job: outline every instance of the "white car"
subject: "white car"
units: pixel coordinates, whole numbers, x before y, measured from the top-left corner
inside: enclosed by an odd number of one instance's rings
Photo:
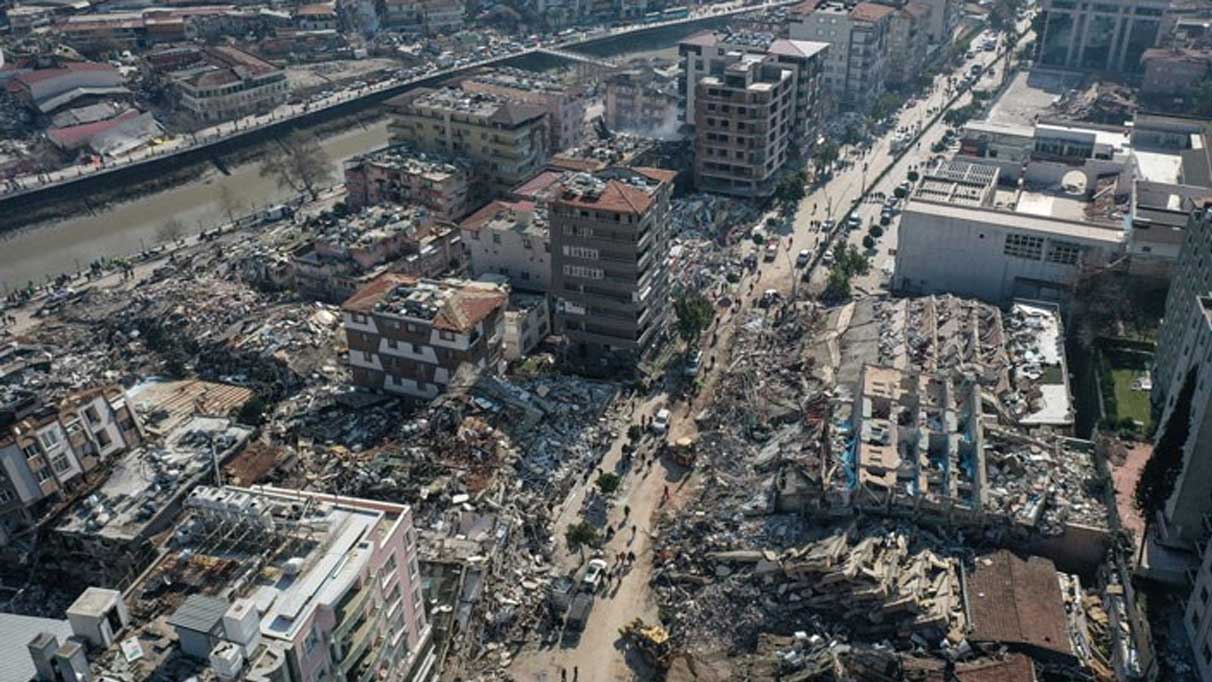
[[[582,580],[582,584],[585,590],[591,592],[596,590],[602,578],[603,573],[607,567],[607,562],[600,558],[596,558],[589,561],[585,574]]]
[[[655,433],[662,434],[668,431],[671,414],[669,410],[665,408],[661,408],[656,414],[651,424],[651,428]]]
[[[796,262],[797,267],[802,267],[806,266],[809,262],[811,258],[811,251],[807,249],[802,249],[798,254]]]

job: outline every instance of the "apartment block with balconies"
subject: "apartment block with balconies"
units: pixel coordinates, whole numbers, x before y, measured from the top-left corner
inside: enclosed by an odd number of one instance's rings
[[[455,221],[460,219],[479,203],[479,185],[469,165],[457,158],[433,152],[423,152],[406,145],[392,145],[346,161],[344,168],[347,203],[352,209],[387,203],[419,205],[430,211],[434,218]]]
[[[889,56],[888,37],[894,8],[865,1],[851,6],[833,0],[817,5],[806,4],[793,12],[789,35],[795,40],[826,42],[830,44],[824,77],[826,86],[838,104],[853,109],[869,109],[885,90],[887,63]]]
[[[632,368],[655,348],[666,319],[668,300],[669,199],[676,172],[650,168],[613,167],[594,173],[570,173],[562,177],[548,204],[551,244],[551,292],[557,303],[557,331],[565,337],[571,361],[603,371]]]
[[[387,101],[387,108],[393,119],[389,126],[393,142],[410,144],[422,151],[440,152],[467,158],[477,172],[486,178],[490,193],[504,194],[539,171],[549,156],[547,140],[548,111],[536,105],[484,93],[472,93],[452,88],[431,89],[421,88]]]

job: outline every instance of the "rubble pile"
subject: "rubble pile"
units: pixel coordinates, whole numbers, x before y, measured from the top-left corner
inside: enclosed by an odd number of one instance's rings
[[[983,510],[1037,529],[1044,536],[1060,535],[1067,523],[1096,528],[1107,528],[1107,509],[1100,491],[1104,484],[1095,466],[1092,453],[1074,441],[1034,439],[1021,434],[990,428],[985,431],[984,460],[989,484]]]
[[[693,194],[671,200],[670,217],[676,233],[716,240],[723,244],[733,244],[761,218],[761,212],[749,203],[719,195],[701,194]]]
[[[960,558],[941,548],[948,547],[939,536],[919,528],[890,522],[834,528],[821,537],[819,531],[800,526],[794,532],[802,538],[818,532],[817,539],[786,543],[792,536],[784,530],[782,549],[722,548],[726,544],[740,545],[747,536],[705,532],[714,525],[695,513],[696,520],[670,529],[668,538],[663,536],[653,574],[665,621],[677,639],[695,648],[751,649],[761,632],[811,631],[816,635],[873,642],[896,641],[927,648],[947,649],[961,645],[967,625],[962,599]]]

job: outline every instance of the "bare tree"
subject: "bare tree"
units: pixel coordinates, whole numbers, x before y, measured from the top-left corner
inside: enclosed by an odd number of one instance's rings
[[[236,219],[236,214],[244,210],[244,203],[235,193],[231,188],[225,185],[220,185],[216,199],[219,207],[222,212],[226,217],[229,223],[235,223]]]
[[[274,179],[280,188],[288,188],[297,192],[306,191],[314,201],[318,196],[318,187],[327,182],[331,182],[333,177],[331,159],[315,140],[298,133],[294,133],[284,140],[280,141],[280,150],[273,153],[263,162],[260,171],[261,177]]]
[[[181,237],[185,231],[185,226],[181,221],[174,217],[169,219],[160,226],[157,231],[157,240],[161,242],[171,242]]]

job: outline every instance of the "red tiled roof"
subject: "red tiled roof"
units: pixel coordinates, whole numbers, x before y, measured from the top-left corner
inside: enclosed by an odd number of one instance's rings
[[[511,194],[522,199],[532,199],[542,198],[552,186],[559,182],[563,172],[552,170],[543,170],[512,190]]]
[[[86,145],[95,137],[100,134],[116,127],[124,122],[140,115],[138,109],[130,109],[115,117],[108,119],[69,127],[48,129],[47,135],[55,144],[65,149],[74,149]]]
[[[973,628],[970,637],[973,641],[1026,645],[1066,655],[1073,655],[1064,603],[1054,563],[1041,557],[1020,558],[1008,551],[1003,550],[977,558],[975,569],[968,581],[967,590]]]
[[[434,328],[450,331],[465,332],[490,315],[496,309],[505,305],[509,297],[499,289],[464,286],[453,294],[434,318],[432,324]],[[372,313],[376,305],[398,286],[417,284],[418,278],[395,273],[384,273],[373,280],[346,300],[342,306],[343,310],[360,313]]]
[[[791,13],[796,14],[805,15],[810,14],[816,10],[820,3],[820,0],[805,0],[805,1],[792,6],[788,8]]]
[[[649,178],[664,183],[671,183],[676,177],[679,171],[650,167],[638,167],[631,167],[636,172]]]
[[[932,11],[930,5],[922,2],[910,2],[904,6],[905,11],[919,18],[929,15]]]
[[[1035,682],[1036,678],[1032,661],[1024,655],[1012,655],[1004,660],[996,661],[980,661],[969,663],[962,663],[957,666],[956,675],[957,682]]]
[[[599,195],[593,198],[582,195],[572,194],[562,195],[557,201],[564,205],[625,213],[642,214],[647,211],[653,201],[652,196],[643,190],[616,180],[611,180],[606,182],[604,187]]]
[[[849,19],[857,21],[876,22],[896,11],[890,7],[869,2],[864,2],[855,6],[849,14]]]

